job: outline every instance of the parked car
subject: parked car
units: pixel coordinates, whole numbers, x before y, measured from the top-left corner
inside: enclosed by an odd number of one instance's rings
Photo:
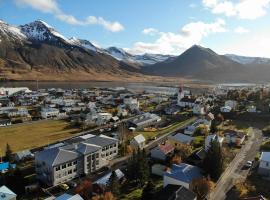
[[[70,189],[68,188],[70,187],[66,184],[63,184],[59,185],[61,189],[66,190]]]
[[[253,162],[251,161],[247,161],[245,165],[245,167],[250,168],[252,167]]]

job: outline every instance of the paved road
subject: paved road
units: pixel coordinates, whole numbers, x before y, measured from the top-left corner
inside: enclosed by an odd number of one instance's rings
[[[233,186],[235,182],[241,180],[245,180],[249,172],[249,170],[245,170],[244,167],[245,163],[249,160],[254,160],[254,159],[256,155],[259,151],[260,145],[262,142],[262,134],[260,130],[252,128],[250,128],[249,131],[249,139],[246,143],[241,149],[239,153],[238,153],[224,172],[217,183],[215,188],[210,194],[208,199],[211,200],[222,200],[226,199],[227,193]]]

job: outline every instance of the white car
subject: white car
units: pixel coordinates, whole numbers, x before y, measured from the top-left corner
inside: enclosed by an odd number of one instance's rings
[[[245,165],[245,166],[249,168],[252,167],[253,162],[251,161],[247,161]]]

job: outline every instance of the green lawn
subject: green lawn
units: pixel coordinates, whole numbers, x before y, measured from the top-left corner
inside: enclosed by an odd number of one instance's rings
[[[122,197],[118,199],[125,200],[140,200],[141,198],[142,193],[143,189],[144,188],[132,188],[127,191],[125,191],[126,193],[120,196]],[[160,177],[156,177],[152,178],[152,180],[155,186],[155,190],[156,192],[160,191],[163,187],[163,179]]]
[[[46,145],[72,136],[72,134],[77,133],[81,130],[77,128],[71,128],[69,122],[62,120],[43,120],[37,122],[31,123],[19,124],[6,127],[0,127],[0,155],[4,154],[7,142],[11,147],[11,148],[15,153],[22,150],[34,148]]]

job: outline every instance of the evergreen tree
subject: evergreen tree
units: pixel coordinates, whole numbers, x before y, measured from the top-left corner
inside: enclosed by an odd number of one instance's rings
[[[142,151],[138,151],[138,161],[137,166],[138,164],[137,168],[138,172],[138,184],[139,182],[140,186],[142,186],[147,182],[150,175],[149,163],[148,162],[146,153],[144,149]]]
[[[155,191],[155,187],[152,181],[150,180],[144,188],[142,193],[141,200],[152,200],[154,199]]]
[[[13,160],[12,151],[10,146],[7,142],[6,148],[5,157],[5,161],[8,162],[13,162]]]
[[[207,152],[206,157],[204,161],[204,168],[206,172],[210,175],[211,179],[216,180],[214,181],[218,180],[223,171],[223,162],[224,158],[223,157],[223,153],[218,141],[218,139],[216,139],[211,141],[211,145]]]
[[[111,175],[107,183],[106,182],[108,191],[112,192],[114,195],[118,196],[120,193],[120,189],[119,185],[120,187],[119,181],[117,175],[115,171],[112,171]]]
[[[211,126],[210,129],[210,133],[214,134],[215,133],[218,131],[217,126],[216,120],[212,120]]]

